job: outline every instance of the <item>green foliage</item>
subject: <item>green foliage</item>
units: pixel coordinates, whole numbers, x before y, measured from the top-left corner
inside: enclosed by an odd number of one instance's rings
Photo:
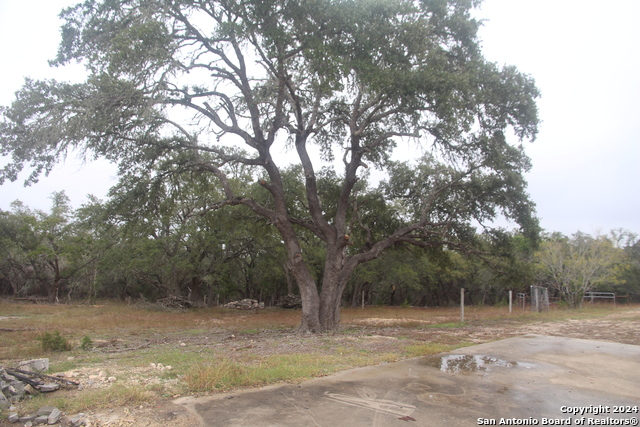
[[[39,210],[33,211],[18,201],[13,202],[11,211],[0,214],[0,239],[4,244],[4,263],[0,264],[0,272],[11,282],[14,294],[34,294],[41,293],[46,294],[50,303],[60,297],[62,290],[72,286],[87,262],[86,243],[85,237],[81,231],[76,229],[73,220],[73,212],[67,196],[62,191],[51,193],[52,206],[49,214]]]
[[[55,331],[52,335],[52,333],[46,332],[41,336],[37,339],[42,342],[41,343],[43,351],[48,352],[48,351],[59,352],[70,351],[72,347],[69,341],[63,337],[61,335],[59,331]]]
[[[577,232],[570,239],[557,233],[551,236],[541,244],[540,249],[536,255],[539,280],[559,292],[570,308],[577,308],[582,306],[584,294],[604,286],[614,286],[621,283],[621,277],[626,268],[624,250],[615,247],[610,239],[605,236],[597,236],[593,237],[585,233]]]
[[[91,338],[87,335],[85,335],[82,339],[80,346],[81,349],[87,351],[92,349],[94,345],[94,344]]]
[[[94,297],[100,285],[111,285],[120,296],[190,293],[211,302],[214,295],[255,295],[261,277],[274,294],[280,293],[279,282],[295,280],[304,298],[302,328],[317,331],[337,328],[341,295],[355,269],[401,243],[434,249],[475,247],[477,222],[488,228],[501,215],[514,220],[527,238],[535,240],[538,227],[532,202],[528,198],[524,173],[531,167],[520,141],[536,139],[538,120],[535,101],[539,94],[532,78],[509,66],[500,67],[483,58],[477,33],[480,23],[471,14],[479,2],[463,0],[424,1],[398,0],[314,1],[181,1],[103,0],[82,3],[63,11],[62,40],[54,66],[80,61],[90,73],[85,83],[28,80],[10,107],[2,110],[0,155],[12,156],[0,173],[0,180],[15,180],[26,164],[34,168],[26,182],[34,182],[72,150],[108,159],[119,164],[121,181],[111,194],[112,230],[101,230],[119,243],[113,251],[86,235],[86,248],[92,255],[81,269]],[[410,139],[422,155],[406,162],[392,161],[396,148]],[[398,267],[403,287],[416,290],[421,274]],[[366,183],[370,166],[383,170],[387,177],[376,189]],[[288,167],[280,156],[295,147],[296,165]],[[98,278],[97,269],[110,268],[110,277]],[[334,167],[334,159],[343,159],[339,170]]]

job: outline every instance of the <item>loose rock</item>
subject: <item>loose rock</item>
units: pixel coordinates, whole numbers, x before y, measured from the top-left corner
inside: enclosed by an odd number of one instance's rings
[[[49,383],[39,386],[39,391],[42,392],[52,392],[58,390],[60,387],[61,386],[57,383]]]
[[[53,406],[43,406],[37,411],[36,415],[39,416],[45,415],[47,416],[53,412],[56,408]]]
[[[79,427],[83,425],[84,423],[84,414],[78,414],[69,419],[68,424],[71,427]]]
[[[18,369],[31,372],[40,373],[48,371],[49,367],[49,358],[44,358],[42,359],[36,359],[24,361],[18,363]]]
[[[0,392],[0,409],[6,409],[10,407],[11,405],[10,401],[7,398],[4,393],[3,391],[1,394]]]
[[[50,413],[46,422],[50,425],[56,424],[60,419],[62,415],[62,413],[58,408],[54,408],[54,410]]]
[[[34,421],[32,421],[36,424],[47,424],[48,420],[48,416],[46,415],[42,415],[37,417],[36,417]]]
[[[8,415],[8,421],[11,423],[15,423],[19,422],[19,417],[18,413],[14,412],[10,412]]]

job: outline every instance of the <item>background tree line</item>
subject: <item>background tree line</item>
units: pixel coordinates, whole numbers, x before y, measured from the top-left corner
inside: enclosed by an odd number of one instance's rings
[[[9,211],[0,211],[0,294],[16,297],[45,296],[49,302],[92,301],[102,298],[152,301],[169,296],[179,296],[204,306],[212,306],[244,298],[254,298],[273,306],[281,296],[300,293],[286,263],[286,255],[280,237],[266,221],[240,206],[218,211],[214,206],[219,188],[201,175],[190,175],[160,183],[141,180],[123,181],[113,189],[107,202],[91,198],[81,208],[73,210],[64,192],[52,193],[50,212],[33,210],[16,200]],[[343,295],[342,305],[358,306],[363,303],[381,305],[442,306],[457,305],[460,300],[460,289],[464,287],[466,304],[478,305],[505,304],[508,290],[526,293],[532,284],[545,286],[568,307],[580,307],[585,291],[610,291],[640,302],[640,241],[634,233],[620,229],[605,235],[593,236],[579,232],[569,237],[558,233],[545,233],[538,244],[517,232],[505,233],[501,239],[475,234],[464,248],[396,246],[372,262],[358,267]],[[306,241],[305,253],[316,280],[322,280],[324,249],[310,238]],[[362,193],[362,202],[382,224],[387,213],[374,195]],[[238,185],[250,185],[248,176],[237,173]],[[295,181],[296,171],[293,167],[289,178]]]

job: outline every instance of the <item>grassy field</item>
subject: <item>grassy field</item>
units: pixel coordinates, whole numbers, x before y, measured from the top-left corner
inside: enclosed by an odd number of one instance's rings
[[[48,403],[70,412],[116,405],[132,405],[184,395],[228,391],[240,388],[257,387],[282,382],[295,382],[343,370],[443,352],[460,347],[538,330],[550,330],[550,325],[575,328],[581,324],[616,317],[615,321],[635,325],[640,324],[640,306],[597,305],[579,310],[553,310],[540,314],[515,308],[511,315],[506,307],[466,307],[465,322],[461,324],[458,308],[423,308],[373,307],[343,309],[340,331],[321,335],[298,334],[296,330],[300,317],[300,311],[271,309],[247,312],[214,308],[183,311],[171,311],[150,305],[129,305],[107,302],[97,305],[43,305],[0,302],[0,366],[14,366],[18,360],[46,357],[51,361],[50,373],[61,373],[84,384],[81,392],[74,389],[36,397],[21,405],[41,406]],[[57,333],[71,345],[71,351],[43,351],[42,335]]]

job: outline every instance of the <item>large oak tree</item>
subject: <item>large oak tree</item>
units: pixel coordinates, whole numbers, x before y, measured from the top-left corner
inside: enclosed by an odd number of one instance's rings
[[[400,243],[456,248],[474,233],[473,224],[488,224],[501,213],[519,223],[526,232],[536,233],[537,225],[523,175],[530,165],[520,143],[535,138],[538,122],[535,98],[539,95],[532,79],[510,66],[500,67],[483,58],[477,34],[480,23],[471,16],[476,0],[89,0],[63,11],[62,40],[54,67],[77,61],[85,64],[89,75],[83,84],[27,80],[11,107],[4,109],[0,132],[3,155],[12,155],[0,178],[15,180],[26,164],[33,169],[27,181],[33,182],[73,149],[91,157],[104,157],[118,163],[122,174],[131,176],[157,168],[157,179],[185,171],[211,173],[218,178],[226,194],[215,207],[242,204],[277,228],[287,252],[287,266],[299,287],[303,303],[301,330],[320,332],[337,328],[341,297],[350,275],[358,265],[376,259],[383,250]],[[321,279],[313,276],[300,238],[312,235],[324,246],[324,265]],[[238,164],[251,168],[266,197],[236,187],[230,175]],[[300,167],[304,197],[291,197],[300,182],[283,176],[285,146]],[[372,167],[386,172],[386,180],[366,198],[361,180]],[[391,160],[397,144],[409,141],[415,149],[414,160],[405,163]],[[370,204],[384,207],[384,218],[377,218]]]

